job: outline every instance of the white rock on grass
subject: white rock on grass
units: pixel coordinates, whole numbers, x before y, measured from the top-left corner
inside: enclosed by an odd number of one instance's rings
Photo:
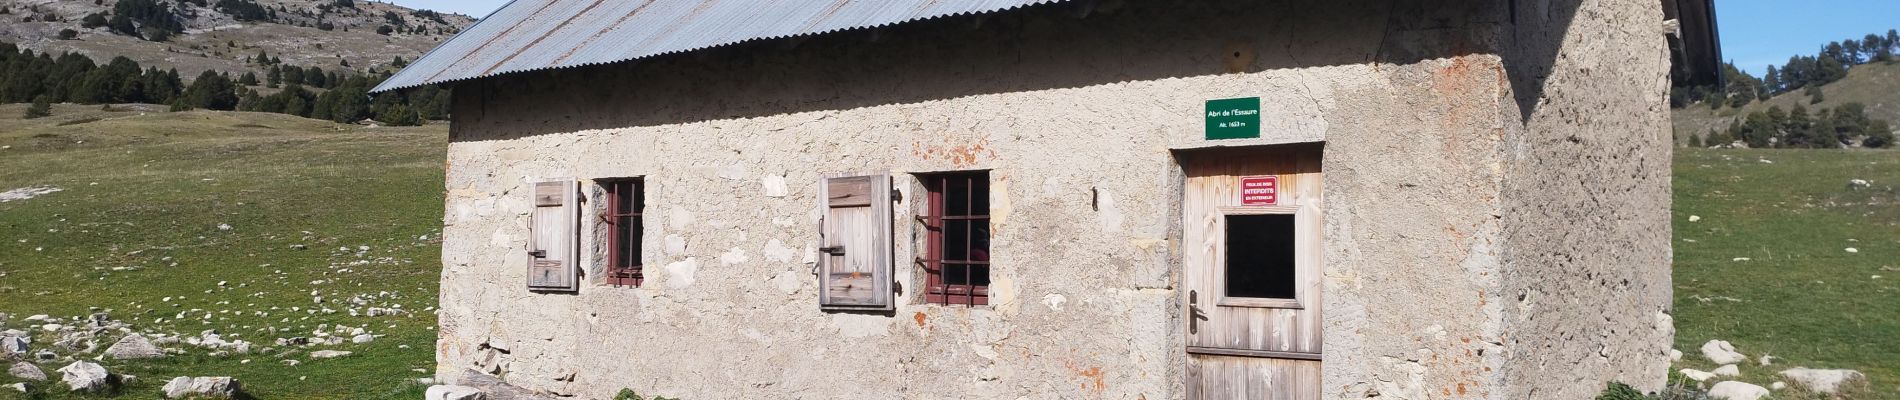
[[[76,361],[71,364],[56,370],[62,374],[62,381],[73,391],[95,392],[107,389],[114,383],[112,377],[104,367],[94,363],[83,361]]]
[[[1826,394],[1832,394],[1839,391],[1842,384],[1852,381],[1866,379],[1863,374],[1854,370],[1837,369],[1829,370],[1802,368],[1799,367],[1783,371],[1779,374],[1785,378],[1816,392]]]
[[[105,355],[115,359],[139,359],[164,357],[165,353],[143,336],[138,334],[132,334],[125,337],[106,349]]]
[[[0,337],[0,355],[4,355],[25,354],[30,352],[29,339],[19,336],[7,336],[5,337]]]
[[[485,395],[478,389],[466,386],[446,385],[432,386],[425,391],[425,400],[481,400],[485,399]]]
[[[236,398],[241,392],[241,384],[235,379],[228,377],[176,377],[163,386],[163,390],[167,398],[216,398],[223,399]]]
[[[353,353],[349,351],[327,350],[321,350],[309,353],[309,357],[313,359],[327,359],[341,357],[349,355]]]
[[[1756,400],[1769,395],[1769,390],[1759,386],[1743,382],[1735,381],[1726,381],[1717,383],[1710,389],[1709,394],[1710,398],[1714,399],[1739,400]]]
[[[1700,349],[1704,357],[1718,365],[1729,364],[1735,364],[1745,360],[1747,358],[1735,349],[1733,345],[1726,341],[1718,340],[1711,340],[1704,344]]]
[[[1768,366],[1773,364],[1773,360],[1777,358],[1770,355],[1764,354],[1758,358],[1758,364],[1762,366]]]
[[[1781,390],[1785,389],[1788,385],[1784,382],[1779,381],[1771,383],[1770,387],[1773,390]]]
[[[1857,253],[1860,251],[1856,248],[1852,247],[1849,247],[1844,249],[1845,252],[1850,253]]]
[[[1699,216],[1695,215],[1692,215],[1688,217],[1688,221],[1691,222],[1697,222],[1703,219]]]
[[[1689,379],[1700,382],[1707,381],[1715,377],[1713,373],[1692,369],[1685,368],[1678,371],[1678,373]]]
[[[30,391],[32,386],[25,383],[15,383],[17,384],[8,385],[5,387],[22,393],[26,393]]]
[[[1738,365],[1732,364],[1721,366],[1710,372],[1719,377],[1732,377],[1741,376]]]
[[[25,362],[19,362],[10,367],[8,371],[9,375],[21,379],[37,381],[44,381],[49,377],[37,366],[31,363]]]
[[[1670,358],[1672,362],[1677,362],[1681,360],[1683,356],[1683,354],[1680,350],[1672,349],[1670,351]]]
[[[352,343],[360,344],[373,342],[375,340],[374,336],[366,334],[356,335],[351,339]]]

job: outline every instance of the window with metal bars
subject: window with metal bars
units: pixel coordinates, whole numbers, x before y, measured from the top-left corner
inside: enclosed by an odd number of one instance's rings
[[[928,303],[954,305],[987,305],[990,269],[989,179],[987,171],[976,171],[919,175],[927,191],[927,206],[924,214],[917,217],[927,230],[926,251],[918,262],[927,273],[925,296]]]
[[[607,207],[600,217],[607,226],[608,264],[603,275],[608,284],[639,287],[644,279],[642,272],[642,259],[644,192],[643,180],[637,178],[600,181],[605,193]]]

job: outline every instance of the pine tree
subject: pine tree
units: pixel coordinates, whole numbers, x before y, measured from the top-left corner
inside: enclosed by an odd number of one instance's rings
[[[44,117],[51,116],[51,97],[46,95],[41,95],[34,98],[33,102],[24,112],[23,118],[28,119],[34,119]]]
[[[1776,67],[1770,64],[1767,68],[1762,81],[1762,85],[1769,96],[1782,92],[1781,85],[1781,77]]]

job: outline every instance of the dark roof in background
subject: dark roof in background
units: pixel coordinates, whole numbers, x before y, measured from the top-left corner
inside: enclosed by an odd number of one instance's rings
[[[1722,58],[1713,0],[1663,0],[1666,19],[1672,19],[1678,21],[1678,34],[1670,38],[1673,63],[1672,77],[1676,86],[1694,86],[1721,85],[1722,78],[1721,73]]]
[[[865,1],[837,0],[717,0],[695,1],[653,0],[514,0],[426,54],[375,88],[376,92],[518,72],[611,63],[764,39],[782,38],[888,25],[954,15],[985,13],[1067,0],[887,0]]]

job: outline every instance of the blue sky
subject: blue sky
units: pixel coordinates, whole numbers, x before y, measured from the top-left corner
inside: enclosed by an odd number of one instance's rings
[[[438,11],[459,13],[479,18],[484,17],[507,2],[507,0],[383,0],[407,7],[417,9],[428,9]]]
[[[1869,33],[1885,33],[1888,29],[1900,28],[1900,0],[1716,0],[1717,19],[1724,58],[1734,62],[1738,67],[1759,77],[1768,65],[1781,66],[1792,55],[1813,55],[1828,42],[1862,38]]]

